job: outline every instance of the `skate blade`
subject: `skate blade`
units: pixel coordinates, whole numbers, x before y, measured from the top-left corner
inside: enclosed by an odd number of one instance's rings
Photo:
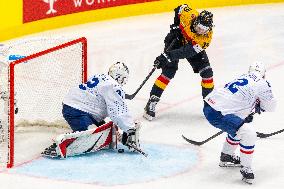
[[[143,116],[143,117],[149,121],[151,121],[155,118],[149,115],[145,112]]]
[[[219,165],[221,167],[241,167],[241,165],[240,164],[236,164],[225,162],[220,162]]]
[[[247,179],[243,177],[242,180],[243,181],[246,183],[251,185],[252,183],[253,185],[253,179]]]

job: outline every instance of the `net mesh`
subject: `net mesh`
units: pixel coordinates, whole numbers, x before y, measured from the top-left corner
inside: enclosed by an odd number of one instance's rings
[[[62,101],[65,95],[71,87],[81,83],[84,73],[82,70],[84,62],[84,41],[79,41],[72,43],[65,39],[32,39],[9,44],[9,54],[12,55],[29,56],[25,61],[16,63],[14,69],[14,83],[10,82],[10,86],[14,84],[15,97],[16,105],[19,109],[18,113],[14,115],[15,131],[15,140],[13,141],[9,140],[9,134],[13,128],[9,126],[9,116],[2,116],[2,128],[1,157],[1,162],[5,162],[5,158],[11,159],[17,161],[17,154],[13,157],[9,153],[9,149],[12,145],[8,143],[16,144],[18,136],[17,131],[24,133],[25,130],[30,131],[27,127],[35,126],[38,127],[47,127],[68,128],[67,124],[62,117]],[[7,115],[6,105],[4,101],[3,115]],[[6,78],[8,73],[2,72],[1,74],[2,78]],[[60,45],[61,48],[45,50],[54,47]],[[44,50],[39,57],[34,54]],[[69,45],[61,45],[67,41]],[[24,136],[20,136],[20,138],[25,138]],[[17,147],[15,144],[15,148],[17,151]],[[5,85],[2,89],[5,89]]]

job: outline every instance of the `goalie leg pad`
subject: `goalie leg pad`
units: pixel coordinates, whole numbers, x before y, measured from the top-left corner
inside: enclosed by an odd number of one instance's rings
[[[104,148],[108,147],[112,144],[113,140],[112,141],[113,134],[112,134],[114,127],[112,122],[103,125],[97,128],[84,131],[78,131],[71,133],[62,134],[58,136],[55,140],[55,148],[49,151],[56,152],[57,157],[65,158],[71,156],[79,155],[91,152],[97,151]],[[48,149],[43,152],[43,155],[48,155]]]

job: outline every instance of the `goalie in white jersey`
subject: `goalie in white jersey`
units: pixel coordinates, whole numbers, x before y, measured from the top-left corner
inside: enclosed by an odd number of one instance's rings
[[[125,102],[125,94],[122,87],[127,82],[129,75],[129,71],[127,67],[124,63],[118,62],[111,66],[107,74],[97,74],[90,77],[86,83],[83,83],[70,89],[63,101],[62,113],[64,118],[68,123],[75,134],[65,134],[75,136],[77,132],[79,137],[85,131],[91,130],[104,124],[103,128],[108,128],[112,123],[116,126],[121,129],[122,133],[118,136],[118,140],[124,145],[139,148],[139,141],[138,134],[140,126],[138,123],[135,123],[131,115]],[[58,153],[58,146],[66,136],[62,135],[61,140],[57,139],[57,144],[54,143],[42,153],[47,156],[55,157],[60,154],[65,158],[68,154],[61,154],[66,151],[65,149]],[[105,144],[108,138],[101,137],[101,140],[106,140],[104,141],[99,141],[100,139],[96,139],[95,141],[91,146],[96,150],[100,149],[100,145],[97,147],[93,147],[98,143]],[[112,122],[105,124],[104,118],[110,118]],[[86,144],[79,144],[82,148],[86,146]],[[88,138],[83,143],[91,142]],[[52,155],[54,151],[56,155]],[[105,129],[100,129],[100,132]],[[82,152],[86,153],[83,149]]]
[[[122,88],[128,81],[129,73],[128,67],[124,63],[118,62],[111,66],[107,74],[98,74],[89,78],[87,82],[75,87],[73,87],[65,97],[63,101],[63,108],[62,110],[63,116],[70,126],[73,131],[82,131],[87,130],[90,125],[94,125],[99,126],[103,124],[105,118],[109,117],[113,122],[117,126],[123,131],[122,142],[124,145],[127,141],[128,137],[135,134],[135,122],[130,114],[126,103],[125,102],[125,94]]]
[[[252,169],[251,170],[253,152],[256,140],[256,132],[253,126],[246,123],[252,122],[254,112],[260,113],[262,111],[274,111],[276,104],[269,82],[265,80],[265,74],[266,70],[264,64],[260,63],[255,63],[250,66],[248,74],[241,75],[240,77],[225,85],[225,87],[213,90],[205,99],[204,114],[207,120],[214,126],[228,133],[228,134],[224,143],[220,159],[220,167],[236,166],[240,166],[241,170],[240,171],[245,182],[252,183],[254,176]],[[235,155],[235,151],[238,146],[240,146],[240,157]]]

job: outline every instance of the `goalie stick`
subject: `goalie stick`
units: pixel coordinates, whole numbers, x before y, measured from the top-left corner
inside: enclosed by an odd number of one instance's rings
[[[137,94],[144,85],[152,75],[155,71],[157,68],[157,66],[155,65],[146,77],[141,84],[136,90],[133,94],[125,94],[125,98],[129,100],[132,100]],[[173,46],[177,40],[175,39],[174,39],[169,46],[165,51],[166,52],[170,50]]]
[[[128,146],[130,148],[132,148],[139,153],[146,157],[149,155],[143,151],[139,148],[138,149],[135,145],[129,144],[125,145]]]

